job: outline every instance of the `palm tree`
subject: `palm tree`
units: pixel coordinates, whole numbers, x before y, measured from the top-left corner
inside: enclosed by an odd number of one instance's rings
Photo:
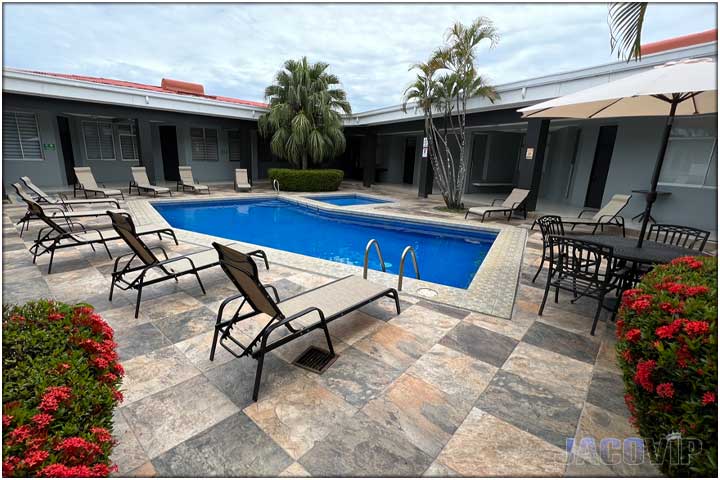
[[[260,133],[264,137],[270,137],[270,146],[273,153],[294,165],[307,169],[309,163],[316,164],[340,154],[345,150],[345,140],[341,113],[350,114],[351,108],[344,91],[338,87],[341,81],[334,75],[326,72],[329,64],[321,62],[310,64],[304,56],[300,61],[290,60],[286,61],[283,69],[276,74],[275,83],[265,88],[265,98],[269,100],[269,111],[260,117],[258,123]]]
[[[647,6],[647,2],[632,2],[630,3],[611,3],[609,6],[608,23],[610,28],[611,44],[611,51],[617,50],[619,59],[623,57],[628,61],[632,59],[641,60],[641,37]]]
[[[419,70],[415,81],[405,90],[403,107],[405,111],[409,102],[415,102],[424,114],[426,135],[433,169],[447,207],[453,209],[462,208],[462,197],[468,170],[468,160],[465,155],[466,143],[466,115],[468,99],[475,97],[484,97],[493,102],[498,98],[498,94],[478,72],[476,66],[476,47],[484,40],[489,40],[492,48],[499,39],[493,23],[485,17],[479,17],[469,27],[457,22],[450,28],[445,38],[446,44],[434,52],[428,62],[414,65],[411,69]],[[457,157],[453,156],[452,145],[457,146]],[[435,112],[439,114],[443,121],[436,122]]]

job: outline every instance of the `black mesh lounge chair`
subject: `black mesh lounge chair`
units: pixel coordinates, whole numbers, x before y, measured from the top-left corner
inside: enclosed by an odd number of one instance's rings
[[[138,167],[131,167],[131,171],[133,178],[129,185],[129,194],[132,194],[132,189],[135,188],[139,194],[142,192],[149,192],[156,196],[160,194],[168,194],[172,197],[172,193],[170,189],[166,187],[162,187],[151,184],[147,176],[147,172],[144,166]]]
[[[109,300],[112,301],[113,291],[116,286],[122,290],[137,290],[135,318],[138,317],[143,287],[180,277],[186,275],[194,275],[204,294],[205,290],[199,275],[199,271],[219,265],[219,261],[217,253],[213,248],[191,254],[169,258],[165,250],[160,247],[153,249],[147,246],[140,237],[129,214],[122,212],[108,212],[111,218],[115,230],[131,249],[131,253],[116,258],[113,269]],[[265,253],[260,250],[247,253],[263,259],[267,269],[269,267]],[[164,260],[158,258],[152,250],[158,250],[163,254]],[[120,267],[121,260],[125,263]]]
[[[68,221],[73,219],[84,218],[95,218],[107,215],[107,210],[88,210],[68,211],[58,205],[45,205],[43,208],[45,214],[55,219],[64,220],[70,229],[72,229],[71,225]],[[25,229],[27,229],[30,221],[38,219],[33,213],[30,208],[30,202],[35,201],[24,190],[19,183],[13,183],[12,186],[20,198],[28,205],[28,209],[24,216],[16,223],[21,225],[21,230],[20,235],[22,236]]]
[[[119,239],[118,234],[113,230],[102,230],[87,228],[80,223],[73,220],[66,219],[67,229],[58,224],[55,219],[46,215],[42,207],[34,201],[29,201],[28,205],[32,214],[44,222],[46,226],[38,231],[37,237],[29,251],[33,256],[33,264],[38,257],[46,253],[50,253],[50,261],[48,267],[48,275],[51,272],[55,251],[64,248],[88,245],[95,251],[94,244],[102,244],[111,259],[112,256],[106,242]],[[174,231],[170,228],[162,227],[155,225],[147,225],[138,230],[138,235],[157,235],[161,240],[163,235],[171,236],[177,245],[177,242]]]
[[[120,209],[120,204],[118,199],[112,198],[74,199],[69,199],[62,193],[58,194],[57,198],[50,195],[45,192],[39,187],[35,185],[29,177],[25,176],[19,178],[27,188],[35,197],[34,199],[37,203],[62,206],[65,210],[72,210],[73,206],[84,205],[92,206],[102,204],[111,204]]]
[[[218,252],[221,267],[240,293],[224,300],[219,308],[210,356],[213,361],[218,343],[237,358],[248,356],[258,361],[253,393],[253,400],[257,401],[265,354],[316,329],[323,329],[331,357],[335,355],[327,325],[328,323],[383,297],[394,298],[398,315],[400,311],[398,292],[394,289],[378,285],[356,276],[345,277],[281,301],[276,290],[271,286],[265,286],[260,283],[257,266],[249,256],[224,245],[212,243]],[[270,319],[247,346],[231,335],[234,324],[265,313]],[[229,320],[223,320],[223,313],[228,304],[241,298],[242,302]],[[246,303],[251,308],[252,312],[240,314]],[[272,290],[273,296],[269,294],[268,289]]]
[[[515,188],[506,199],[494,199],[490,206],[484,206],[472,207],[466,212],[465,219],[471,214],[480,215],[482,223],[485,218],[493,213],[502,213],[507,216],[508,222],[512,217],[513,213],[517,211],[522,213],[524,218],[527,218],[526,200],[531,190],[528,190]],[[498,205],[495,204],[502,200],[502,204]]]
[[[177,191],[182,187],[183,192],[187,189],[197,193],[203,191],[210,194],[210,190],[209,186],[196,183],[193,176],[192,171],[192,167],[188,166],[179,166],[179,172],[180,180],[177,181]]]
[[[90,167],[74,167],[74,171],[77,179],[77,183],[74,187],[74,192],[81,190],[83,191],[86,198],[88,198],[88,192],[104,197],[121,196],[124,200],[124,196],[121,190],[115,189],[108,189],[103,185],[102,187],[98,186]]]

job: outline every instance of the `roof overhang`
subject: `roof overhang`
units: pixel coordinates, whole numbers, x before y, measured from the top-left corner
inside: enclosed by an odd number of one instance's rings
[[[260,107],[244,105],[176,94],[156,92],[138,89],[99,84],[85,81],[61,78],[4,68],[3,73],[3,92],[87,102],[117,105],[138,108],[249,120],[255,120],[267,109]]]

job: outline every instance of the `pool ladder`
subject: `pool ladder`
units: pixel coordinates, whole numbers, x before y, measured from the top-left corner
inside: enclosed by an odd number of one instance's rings
[[[272,183],[272,187],[278,196],[280,192],[280,184],[278,180],[279,179],[273,179]]]
[[[402,283],[404,275],[404,264],[408,254],[410,253],[413,264],[416,279],[420,279],[420,277],[415,250],[412,246],[406,246],[401,256],[398,279],[398,291],[402,291]],[[369,256],[371,246],[374,246],[380,261],[382,271],[386,273],[386,267],[378,241],[375,239],[371,239],[368,243],[365,250],[363,265],[363,278],[367,279]]]

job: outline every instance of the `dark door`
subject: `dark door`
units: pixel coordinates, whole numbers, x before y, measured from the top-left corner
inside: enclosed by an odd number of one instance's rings
[[[179,162],[176,130],[175,126],[160,126],[159,131],[164,177],[166,181],[175,181],[179,180]]]
[[[413,184],[414,170],[415,159],[416,153],[416,145],[415,147],[416,137],[406,139],[405,152],[403,168],[403,183],[408,184]]]
[[[617,126],[602,126],[599,131],[598,139],[592,168],[585,201],[585,206],[591,208],[600,208],[602,205],[602,200],[611,160],[617,131]]]
[[[66,177],[68,185],[75,185],[75,180],[74,167],[75,167],[73,150],[72,149],[72,143],[70,134],[69,119],[63,116],[57,116],[61,152],[63,157]]]

